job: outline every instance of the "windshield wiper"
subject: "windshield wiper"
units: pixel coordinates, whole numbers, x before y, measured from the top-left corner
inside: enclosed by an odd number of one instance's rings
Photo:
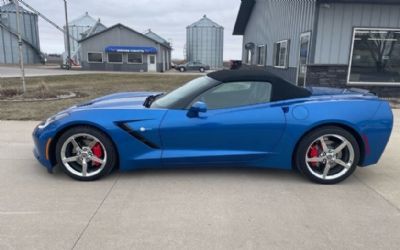
[[[152,103],[160,97],[164,95],[166,93],[162,93],[155,95],[151,95],[146,98],[143,104],[144,107],[149,108],[151,107]]]

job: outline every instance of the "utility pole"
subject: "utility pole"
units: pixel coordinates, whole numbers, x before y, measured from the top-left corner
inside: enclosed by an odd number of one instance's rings
[[[24,66],[23,51],[23,45],[21,33],[20,24],[20,13],[18,0],[13,0],[14,3],[16,7],[16,11],[17,19],[16,21],[17,25],[18,41],[19,51],[19,57],[21,72],[22,85],[23,89],[23,93],[27,92],[26,91],[25,72]]]
[[[67,40],[67,61],[68,69],[71,69],[71,57],[70,40],[69,28],[68,21],[67,3],[67,0],[64,0],[65,15],[66,25],[65,25]]]

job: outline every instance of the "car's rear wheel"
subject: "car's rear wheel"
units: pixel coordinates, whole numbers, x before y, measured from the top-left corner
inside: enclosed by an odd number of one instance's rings
[[[205,68],[202,67],[198,70],[201,72],[205,72]]]
[[[117,161],[116,162],[117,155],[113,144],[109,138],[102,132],[91,127],[81,126],[83,127],[75,127],[62,134],[57,143],[56,148],[56,158],[58,163],[65,173],[76,180],[85,181],[93,181],[109,174],[116,165]]]
[[[322,184],[336,184],[348,178],[356,169],[360,158],[360,149],[357,141],[351,133],[339,127],[330,126],[320,128],[311,132],[302,139],[298,146],[295,158],[296,165],[302,174],[310,179],[311,181]]]
[[[183,67],[181,67],[179,68],[180,72],[185,72],[187,70]]]

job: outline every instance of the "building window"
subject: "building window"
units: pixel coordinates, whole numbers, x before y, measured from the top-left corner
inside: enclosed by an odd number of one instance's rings
[[[156,61],[155,56],[156,55],[150,55],[149,58],[150,64],[155,64],[155,59]]]
[[[143,54],[141,53],[128,53],[128,63],[133,64],[142,64],[143,62]]]
[[[307,67],[309,58],[309,54],[311,39],[311,32],[306,32],[308,33],[302,33],[300,36],[299,57],[298,67],[297,72],[297,84],[300,86],[305,86],[306,84]]]
[[[252,65],[253,63],[253,55],[255,52],[255,48],[256,48],[254,43],[250,42],[248,43],[246,43],[244,49],[245,47],[245,63],[249,65]]]
[[[280,68],[287,68],[288,66],[288,59],[289,41],[287,40],[283,40],[285,41],[282,41],[275,43],[274,56],[274,66]]]
[[[266,57],[266,46],[264,45],[260,45],[259,47],[258,45],[257,52],[257,63],[259,66],[263,66],[265,65]]]
[[[352,52],[349,65],[348,80],[349,84],[377,84],[381,83],[390,84],[396,84],[400,85],[400,29],[375,29],[355,28],[353,35],[353,41]]]
[[[111,63],[121,63],[123,62],[123,58],[122,53],[108,53],[108,62]]]
[[[253,54],[251,49],[246,49],[246,64],[250,65],[252,64],[252,60]]]
[[[91,63],[102,63],[103,61],[103,53],[98,53],[94,52],[96,53],[88,53],[88,62]]]

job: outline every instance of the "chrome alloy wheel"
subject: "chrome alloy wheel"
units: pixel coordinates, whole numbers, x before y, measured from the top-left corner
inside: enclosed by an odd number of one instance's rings
[[[334,134],[328,134],[320,137],[311,143],[306,152],[306,165],[311,174],[318,178],[325,180],[333,180],[344,176],[351,168],[354,162],[355,156],[355,152],[353,146],[347,139],[342,136]]]
[[[104,146],[99,139],[92,135],[84,133],[80,133],[72,136],[67,139],[62,146],[61,151],[61,159],[62,163],[66,168],[69,172],[77,176],[84,177],[89,177],[94,176],[100,173],[104,168],[107,162],[107,154],[106,150]]]

